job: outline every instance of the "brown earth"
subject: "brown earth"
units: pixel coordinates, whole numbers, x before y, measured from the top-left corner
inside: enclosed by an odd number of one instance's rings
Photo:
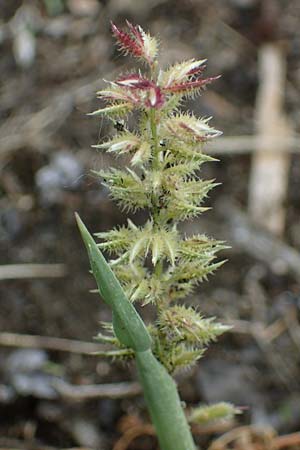
[[[85,115],[97,106],[94,92],[102,86],[102,78],[112,79],[115,74],[132,66],[132,60],[119,57],[110,34],[110,19],[122,26],[126,18],[159,36],[162,46],[162,65],[191,57],[208,58],[208,75],[222,73],[222,78],[213,84],[201,97],[189,104],[197,115],[214,116],[214,126],[228,136],[252,135],[255,131],[255,98],[258,86],[257,52],[267,41],[275,42],[284,49],[287,65],[285,109],[295,133],[299,133],[300,77],[299,65],[300,47],[300,6],[297,0],[275,1],[237,0],[224,1],[181,0],[113,1],[81,0],[0,0],[0,264],[64,264],[65,276],[51,277],[0,279],[0,448],[24,448],[38,449],[78,447],[111,450],[119,437],[132,427],[144,436],[114,449],[155,449],[157,445],[147,424],[148,418],[142,397],[117,399],[107,398],[78,400],[63,397],[51,386],[57,379],[76,386],[136,380],[134,367],[110,362],[92,356],[60,350],[61,341],[55,346],[51,340],[45,348],[18,348],[17,335],[25,334],[72,339],[92,342],[101,321],[110,319],[110,312],[90,290],[95,286],[88,272],[87,257],[74,222],[74,211],[78,211],[92,231],[100,231],[124,222],[125,217],[108,198],[107,193],[90,171],[111,163],[111,158],[97,153],[89,147],[112,132],[108,124]],[[223,184],[213,192],[208,202],[214,210],[185,227],[186,232],[199,230],[227,240],[233,248],[223,252],[228,261],[209,282],[205,282],[189,302],[200,307],[204,314],[213,315],[235,325],[232,331],[210,347],[204,359],[192,371],[177,375],[183,400],[190,405],[225,400],[244,408],[236,422],[241,425],[258,426],[264,436],[273,431],[280,434],[296,433],[300,427],[300,328],[299,323],[300,293],[300,269],[287,263],[281,246],[273,259],[268,246],[273,238],[269,236],[263,252],[255,251],[256,241],[265,232],[259,229],[247,235],[248,242],[242,246],[239,237],[250,226],[247,214],[240,216],[242,210],[246,211],[252,153],[234,154],[218,154],[220,161],[205,168],[203,177],[212,177]],[[300,247],[300,157],[296,150],[292,156],[286,204],[286,224],[284,233],[279,240],[298,255]],[[252,435],[247,440],[247,449],[300,448],[297,436],[282,447],[270,440],[261,441]],[[203,449],[220,433],[219,427],[209,430],[194,430]],[[218,448],[244,448],[241,444],[231,442],[228,447],[222,442]],[[12,346],[7,345],[7,332],[16,334],[10,336]],[[153,313],[150,308],[141,312],[147,317]],[[135,220],[144,220],[141,213]],[[27,345],[21,335],[21,344]]]

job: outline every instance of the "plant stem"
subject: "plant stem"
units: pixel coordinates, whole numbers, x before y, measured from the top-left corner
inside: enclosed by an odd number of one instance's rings
[[[165,368],[159,363],[150,350],[136,353],[136,360],[139,376],[143,389],[145,398],[153,423],[155,427],[160,445],[162,450],[195,450],[195,445],[181,403],[178,393],[176,384],[167,372]],[[156,119],[156,111],[153,107],[149,113],[149,119],[153,146],[152,161],[152,171],[160,171],[160,166],[159,156],[160,150]],[[158,195],[152,192],[152,211],[154,224],[159,227],[159,202]],[[154,274],[159,278],[163,271],[163,261],[161,258],[156,264],[154,268]],[[158,314],[162,306],[157,304]]]
[[[160,166],[159,161],[159,148],[157,128],[156,119],[156,112],[155,108],[151,108],[149,114],[150,126],[152,138],[153,145],[152,166],[152,170],[159,170]],[[156,225],[159,225],[159,208],[158,199],[154,192],[152,194],[153,220]],[[158,278],[162,274],[163,268],[163,263],[160,259],[155,266],[154,271],[155,274]]]
[[[150,350],[136,353],[136,361],[140,380],[142,385],[145,398],[157,435],[160,444],[161,450],[194,450],[196,449],[190,429],[182,407],[175,383],[164,367],[159,363]]]
[[[158,170],[159,168],[159,156],[158,141],[156,121],[155,112],[155,108],[151,108],[149,114],[149,118],[151,134],[153,144],[152,153],[152,170]],[[159,211],[158,199],[154,192],[152,192],[151,200],[152,204],[152,212],[154,224],[157,224],[157,222]]]
[[[151,108],[150,111],[149,115],[150,121],[150,125],[152,137],[153,145],[153,154],[152,167],[154,170],[159,168],[159,155],[158,136],[157,131],[156,116],[156,112],[155,108]]]

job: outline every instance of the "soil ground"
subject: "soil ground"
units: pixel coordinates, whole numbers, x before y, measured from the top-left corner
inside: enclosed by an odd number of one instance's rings
[[[133,66],[132,60],[119,56],[110,34],[110,19],[121,25],[127,19],[158,35],[162,46],[162,65],[189,58],[208,58],[208,75],[222,74],[222,78],[189,105],[199,116],[214,116],[213,125],[227,136],[252,135],[255,131],[255,99],[258,86],[257,56],[259,48],[269,41],[276,42],[284,49],[287,63],[286,110],[295,132],[299,133],[300,102],[299,37],[300,6],[298,0],[274,1],[239,0],[222,1],[182,0],[168,1],[106,0],[0,0],[0,264],[64,264],[65,276],[7,279],[0,282],[0,447],[41,449],[78,447],[110,450],[127,428],[149,422],[142,396],[121,399],[97,398],[81,401],[63,397],[52,387],[54,379],[78,386],[136,380],[135,367],[77,353],[4,345],[5,332],[91,341],[98,331],[100,321],[109,320],[110,312],[95,294],[89,293],[95,284],[88,272],[88,261],[74,221],[74,211],[78,211],[93,233],[125,222],[125,217],[109,199],[106,191],[89,170],[112,164],[111,159],[89,148],[113,131],[106,123],[85,114],[97,108],[95,92],[103,86],[102,78],[109,79]],[[252,242],[242,247],[234,237],[249,223],[245,213],[243,225],[233,222],[243,209],[246,213],[251,157],[249,153],[219,155],[220,162],[211,164],[204,169],[203,177],[213,177],[223,185],[215,189],[207,202],[213,210],[184,228],[185,232],[200,231],[228,241],[232,248],[222,254],[229,261],[187,301],[207,313],[234,324],[234,329],[211,346],[196,368],[177,377],[183,400],[189,405],[226,400],[243,407],[243,414],[237,418],[236,425],[258,426],[265,437],[271,429],[282,435],[300,430],[300,329],[299,325],[300,291],[299,269],[291,270],[278,250],[276,261],[269,257],[271,250],[251,252]],[[295,152],[292,157],[286,204],[286,227],[280,241],[298,254],[300,249],[300,156]],[[153,436],[142,436],[120,449],[150,450],[158,447]],[[196,438],[204,449],[218,434],[218,428]],[[149,307],[141,312],[146,318],[154,314]],[[247,236],[255,241],[262,231]],[[253,448],[272,448],[262,444]],[[134,219],[143,222],[141,214]]]

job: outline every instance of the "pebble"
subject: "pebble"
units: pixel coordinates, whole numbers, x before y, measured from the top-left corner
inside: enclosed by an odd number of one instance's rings
[[[48,357],[45,351],[36,349],[20,349],[13,351],[7,359],[5,366],[5,370],[11,386],[19,395],[26,396],[34,396],[38,398],[49,399],[55,399],[58,395],[52,386],[53,382],[57,377],[44,372],[45,366],[48,362]]]
[[[42,203],[49,204],[54,204],[58,203],[61,196],[61,192],[64,190],[71,190],[75,189],[80,185],[83,173],[83,168],[81,164],[71,152],[60,152],[53,156],[49,164],[38,170],[36,174],[35,181],[40,194]]]

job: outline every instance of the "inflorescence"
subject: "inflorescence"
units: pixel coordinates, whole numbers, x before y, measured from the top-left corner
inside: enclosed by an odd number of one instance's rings
[[[148,326],[154,343],[153,353],[170,373],[179,368],[190,366],[201,357],[207,345],[228,328],[211,318],[205,318],[194,308],[182,305],[181,300],[193,292],[197,285],[215,271],[223,262],[216,262],[216,253],[225,247],[223,243],[202,234],[183,236],[177,227],[180,222],[196,217],[208,209],[203,203],[209,192],[216,184],[213,180],[202,180],[199,174],[202,164],[215,159],[202,153],[204,143],[222,134],[210,125],[210,118],[199,118],[188,112],[182,112],[180,108],[184,99],[196,97],[210,83],[219,77],[203,78],[206,60],[188,60],[163,70],[159,69],[157,61],[158,42],[140,27],[127,22],[128,31],[123,31],[112,23],[112,31],[121,51],[137,58],[143,63],[142,70],[120,76],[113,82],[107,82],[108,88],[97,92],[105,106],[90,114],[104,116],[116,123],[122,123],[120,130],[109,140],[93,147],[115,154],[128,156],[129,168],[102,170],[97,173],[109,189],[112,197],[123,210],[130,212],[147,209],[149,213],[147,222],[142,226],[138,226],[128,219],[127,225],[96,234],[101,241],[98,246],[111,256],[110,264],[130,300],[145,305],[152,302],[156,307],[157,315],[155,323]],[[112,333],[112,327],[107,323],[105,327],[109,334],[99,334],[99,339],[114,345],[116,349],[106,354],[123,358],[132,356],[132,351],[123,347]],[[137,120],[135,129],[131,130],[126,123],[127,115],[136,112]]]

